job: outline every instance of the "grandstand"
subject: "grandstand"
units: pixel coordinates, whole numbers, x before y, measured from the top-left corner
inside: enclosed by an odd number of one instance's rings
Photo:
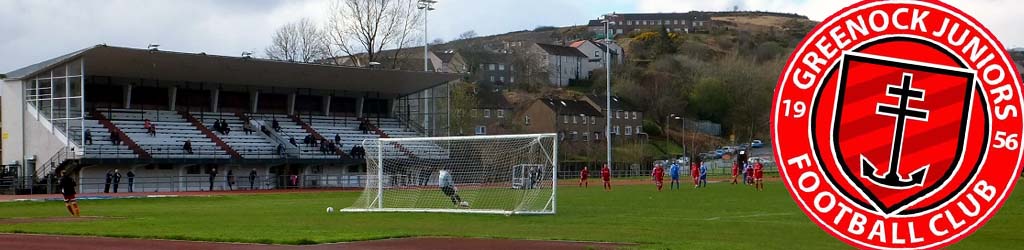
[[[6,74],[3,84],[3,148],[3,165],[17,170],[18,181],[14,188],[19,192],[49,192],[56,173],[66,170],[78,177],[82,192],[101,192],[106,174],[116,168],[122,174],[132,171],[135,175],[136,191],[193,191],[209,189],[209,173],[216,172],[215,189],[224,189],[229,170],[237,179],[238,185],[248,189],[248,172],[256,170],[259,181],[255,188],[278,188],[323,186],[358,187],[365,170],[365,160],[352,152],[365,141],[381,138],[447,135],[447,83],[461,76],[453,74],[373,69],[276,61],[244,57],[233,57],[98,45],[28,66]],[[447,150],[438,145],[420,143],[392,144],[397,150],[386,158],[446,158]],[[228,124],[229,131],[218,131],[218,121]],[[307,137],[317,141],[317,146],[304,142]],[[250,133],[243,132],[246,122],[254,131]]]

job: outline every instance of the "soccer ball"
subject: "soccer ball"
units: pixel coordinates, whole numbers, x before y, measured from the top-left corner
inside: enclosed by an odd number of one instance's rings
[[[462,207],[469,207],[469,203],[467,201],[463,201],[459,203],[459,206]]]
[[[327,213],[332,213],[334,210],[334,208],[332,207],[327,207],[326,210]]]

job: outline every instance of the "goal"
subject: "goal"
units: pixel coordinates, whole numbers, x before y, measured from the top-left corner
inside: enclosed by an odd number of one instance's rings
[[[367,172],[364,191],[352,206],[341,210],[343,212],[418,212],[511,214],[552,214],[556,213],[557,163],[557,142],[555,134],[528,134],[523,135],[469,136],[409,138],[386,138],[364,141],[363,146],[366,150]]]

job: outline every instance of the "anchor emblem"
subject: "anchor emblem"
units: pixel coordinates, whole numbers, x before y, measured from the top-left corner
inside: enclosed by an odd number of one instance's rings
[[[915,186],[922,186],[928,169],[930,165],[922,166],[915,170],[906,178],[899,173],[901,152],[907,120],[927,122],[929,111],[915,108],[909,107],[909,101],[924,101],[925,93],[923,89],[912,88],[913,74],[904,72],[902,76],[902,82],[898,85],[887,85],[886,96],[899,98],[899,105],[891,105],[881,103],[877,104],[875,114],[885,116],[895,117],[895,130],[892,141],[891,159],[886,174],[876,175],[876,167],[864,154],[860,156],[862,169],[861,176],[868,179],[878,185],[896,189],[903,189]]]

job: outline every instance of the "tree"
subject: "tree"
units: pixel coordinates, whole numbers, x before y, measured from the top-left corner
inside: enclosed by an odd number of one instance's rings
[[[445,43],[444,39],[438,38],[437,38],[430,42],[430,45],[436,45],[443,44]]]
[[[327,25],[327,31],[331,46],[337,51],[349,57],[356,66],[362,66],[360,59],[365,59],[367,63],[383,59],[392,61],[391,65],[398,67],[402,49],[414,43],[421,35],[419,28],[422,23],[422,12],[417,9],[416,0],[334,0],[330,8],[330,15]],[[393,54],[381,56],[380,51],[393,49]],[[365,53],[365,58],[355,58],[357,53]]]
[[[474,38],[478,36],[476,32],[474,30],[470,30],[460,34],[457,39],[458,40],[465,40]]]
[[[289,23],[277,29],[272,38],[272,44],[265,49],[265,53],[268,58],[276,60],[310,63],[322,59],[329,57],[331,53],[325,36],[319,26],[305,17],[295,22]]]
[[[451,105],[454,112],[451,115],[452,130],[455,134],[464,135],[466,131],[473,131],[473,127],[474,119],[471,115],[470,111],[478,106],[478,100],[476,96],[477,89],[474,84],[462,81],[458,81],[451,83]]]

